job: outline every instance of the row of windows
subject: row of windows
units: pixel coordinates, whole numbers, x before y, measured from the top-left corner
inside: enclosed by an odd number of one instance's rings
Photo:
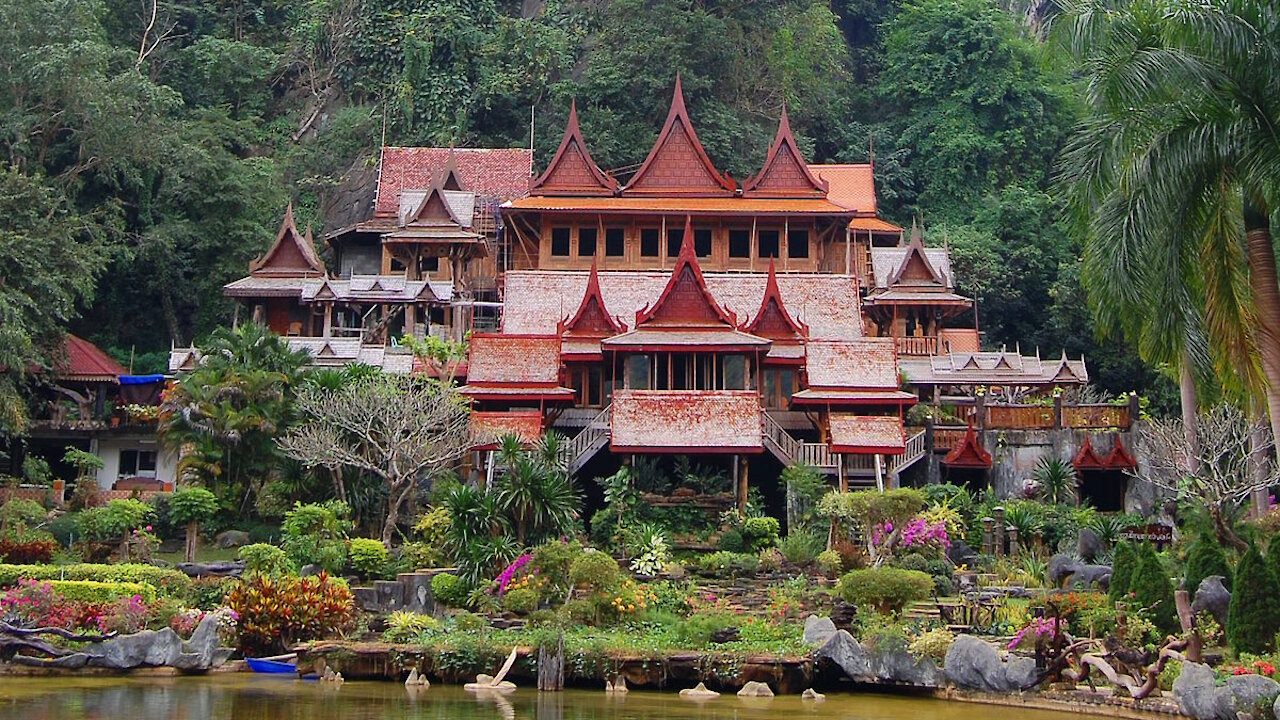
[[[775,229],[757,230],[757,258],[779,258],[782,231]],[[733,258],[750,258],[751,241],[748,229],[729,229],[728,234],[728,257]],[[805,230],[791,230],[786,233],[787,257],[796,259],[809,258],[809,232]],[[598,228],[582,227],[577,230],[576,256],[581,257],[596,256],[599,233]],[[554,227],[551,231],[551,255],[555,257],[570,257],[572,248],[570,227]],[[640,257],[659,258],[661,231],[657,228],[640,228]],[[623,228],[605,228],[604,253],[605,257],[621,257],[625,255],[625,232]],[[712,250],[712,230],[705,228],[697,228],[693,230],[694,250],[698,257],[710,257]],[[683,229],[667,229],[666,234],[666,256],[671,259],[678,255],[683,239]]]

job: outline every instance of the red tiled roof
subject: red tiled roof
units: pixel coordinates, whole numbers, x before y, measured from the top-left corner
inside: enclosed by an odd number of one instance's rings
[[[1103,461],[1106,466],[1111,469],[1131,469],[1136,467],[1137,463],[1135,459],[1124,447],[1119,435],[1117,435],[1114,441],[1114,445]]]
[[[820,179],[824,180],[829,184],[828,197],[830,201],[850,210],[875,217],[876,211],[876,199],[872,166],[868,164],[832,164],[828,165],[810,165],[809,169]]]
[[[267,275],[305,277],[321,275],[325,274],[325,267],[316,253],[309,226],[305,236],[297,230],[293,215],[292,204],[289,202],[274,242],[264,254],[250,262],[249,269],[251,275]]]
[[[66,334],[63,343],[63,356],[55,362],[55,369],[60,379],[87,381],[118,381],[118,375],[127,374],[127,370],[94,344],[89,341],[72,334]]]
[[[944,353],[959,352],[975,353],[980,351],[980,343],[978,330],[970,328],[947,329],[943,328],[940,332]]]
[[[766,287],[760,308],[754,318],[741,329],[747,332],[777,340],[787,340],[796,341],[809,335],[808,326],[795,320],[787,311],[778,287],[774,261],[770,258]]]
[[[554,387],[560,382],[560,337],[553,335],[474,334],[469,342],[468,379],[470,385],[494,384],[516,386],[535,386]]]
[[[743,194],[747,196],[774,197],[825,197],[827,193],[827,183],[816,178],[807,166],[791,132],[788,117],[784,105],[776,135],[760,171],[743,183]]]
[[[992,455],[986,451],[978,441],[971,424],[965,434],[943,458],[942,463],[950,467],[977,468],[990,468],[992,464]]]
[[[759,398],[754,391],[647,391],[625,390],[614,393],[612,402],[611,447],[614,452],[656,452],[745,453],[759,452],[763,450]]]
[[[551,334],[557,332],[557,325],[580,305],[588,283],[589,273],[581,271],[510,271],[506,274],[503,330],[510,333]],[[777,276],[780,294],[791,317],[808,325],[810,339],[856,339],[863,335],[856,282],[848,277],[829,274],[782,273]],[[658,298],[670,277],[669,271],[635,272],[600,272],[598,278],[604,303],[611,314],[627,318]],[[759,310],[767,282],[767,275],[743,273],[704,273],[704,280],[713,297],[740,318],[751,318]]]
[[[850,341],[810,341],[807,346],[807,368],[808,386],[812,388],[844,388],[897,390],[899,383],[895,341],[891,338],[864,338]]]
[[[593,258],[586,289],[582,301],[574,315],[557,326],[557,334],[576,337],[601,338],[625,331],[627,327],[620,319],[610,315],[601,293],[596,260]]]
[[[856,217],[849,222],[848,227],[856,231],[887,232],[902,232],[903,228],[876,217]]]
[[[860,416],[842,413],[832,413],[829,417],[829,426],[831,451],[841,453],[873,453],[900,454],[905,452],[905,438],[901,418],[894,416]]]
[[[792,395],[791,402],[798,405],[914,405],[919,401],[912,393],[896,390],[862,390],[807,388]]]
[[[737,190],[736,183],[718,171],[706,154],[694,131],[683,100],[680,78],[677,73],[672,101],[666,121],[647,157],[623,189],[623,194],[634,195],[638,194],[712,196],[732,195]]]
[[[1083,444],[1072,459],[1071,464],[1078,470],[1097,470],[1106,468],[1106,464],[1098,455],[1091,445],[1090,439],[1086,436]]]
[[[537,442],[542,432],[542,413],[537,410],[514,410],[497,412],[473,411],[470,417],[469,427],[474,449],[493,449],[497,444],[497,440],[504,435],[511,434],[518,436],[523,443],[530,445]]]
[[[375,210],[375,215],[395,216],[398,211],[401,190],[424,189],[432,185],[433,173],[446,167],[451,152],[456,165],[456,176],[466,190],[475,192],[477,196],[496,199],[505,202],[527,194],[532,173],[532,152],[527,149],[459,149],[424,147],[382,147]]]
[[[763,349],[771,343],[768,339],[731,329],[711,329],[661,328],[644,327],[605,339],[599,344],[605,348],[644,352],[655,351],[683,351],[701,349],[713,349],[724,352],[736,350],[749,351]]]
[[[850,211],[826,199],[818,198],[679,197],[660,196],[654,197],[584,197],[562,196],[530,196],[511,201],[503,206],[516,210],[532,210],[605,214],[682,213],[749,216],[794,215],[848,216]]]
[[[577,118],[576,104],[572,101],[565,131],[556,153],[544,171],[533,183],[531,192],[540,195],[558,194],[581,195],[612,195],[618,188],[618,183],[614,178],[604,173],[593,160],[582,137]]]
[[[648,324],[681,327],[720,327],[730,329],[736,328],[737,318],[731,312],[720,306],[707,287],[694,250],[693,234],[690,217],[686,217],[681,246],[669,279],[661,293],[651,306],[647,306],[635,314],[635,325],[638,330],[641,325]]]

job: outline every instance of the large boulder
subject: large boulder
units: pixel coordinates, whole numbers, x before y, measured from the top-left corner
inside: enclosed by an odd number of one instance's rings
[[[967,565],[971,566],[977,559],[977,553],[962,539],[958,538],[951,540],[946,552],[947,558],[956,566]]]
[[[856,680],[872,678],[872,673],[869,655],[857,640],[844,630],[839,630],[828,639],[816,652],[816,656],[820,659],[829,661],[840,667],[848,677]]]
[[[1224,685],[1215,686],[1213,671],[1205,664],[1184,662],[1181,670],[1173,685],[1173,694],[1182,713],[1197,720],[1236,720],[1238,712],[1256,716],[1262,706],[1274,706],[1280,694],[1280,684],[1266,676],[1248,674],[1229,677]]]
[[[1110,566],[1088,564],[1077,562],[1072,556],[1065,554],[1058,554],[1051,557],[1048,563],[1047,573],[1050,586],[1059,588],[1064,586],[1079,589],[1100,589],[1105,590],[1108,586],[1112,570]]]
[[[881,682],[910,685],[921,687],[943,687],[947,680],[944,674],[930,658],[917,658],[905,650],[899,649],[886,652],[872,652],[870,660],[871,672]]]
[[[231,656],[232,649],[219,647],[218,616],[206,613],[189,640],[181,644],[181,652],[171,665],[180,669],[191,670],[203,670],[221,665]]]
[[[114,637],[101,643],[92,643],[86,651],[90,656],[89,664],[114,669],[129,669],[141,666],[172,666],[178,659],[182,652],[182,640],[171,628],[165,628],[158,631],[147,630],[136,633]]]
[[[247,532],[238,530],[227,530],[215,536],[215,544],[220,548],[230,548],[239,547],[250,543],[250,537]]]
[[[970,635],[960,635],[953,642],[945,655],[944,670],[946,679],[957,687],[988,692],[1015,692],[1030,687],[1035,679],[1035,664],[1033,659],[1020,657],[1002,658],[1000,652],[989,643]]]
[[[1228,677],[1226,681],[1226,686],[1230,692],[1233,703],[1233,708],[1232,718],[1238,712],[1248,713],[1255,717],[1260,716],[1258,711],[1265,706],[1269,710],[1280,695],[1280,684],[1268,677],[1261,675],[1248,674]]]
[[[1205,577],[1195,590],[1191,607],[1193,613],[1198,613],[1207,609],[1221,627],[1226,627],[1231,593],[1223,586],[1223,576],[1217,575]]]
[[[1102,541],[1092,529],[1085,527],[1079,528],[1077,539],[1077,555],[1087,563],[1091,563],[1095,561],[1097,557],[1105,551],[1105,546]]]
[[[811,615],[806,620],[803,631],[802,640],[807,644],[820,647],[828,641],[837,631],[835,624],[830,618]]]

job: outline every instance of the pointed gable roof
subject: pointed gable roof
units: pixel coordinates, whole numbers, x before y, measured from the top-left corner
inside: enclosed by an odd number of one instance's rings
[[[967,427],[966,433],[944,456],[942,463],[950,467],[975,468],[990,468],[992,464],[992,455],[983,448],[974,431],[972,424]]]
[[[439,175],[438,185],[444,190],[457,191],[462,191],[463,187],[459,177],[456,156],[452,148],[450,148],[447,157],[446,162]]]
[[[604,173],[593,160],[582,137],[576,111],[576,102],[571,102],[570,112],[562,140],[554,156],[544,171],[533,183],[530,195],[612,196],[618,189],[618,182],[612,177]]]
[[[1064,348],[1063,352],[1051,377],[1052,381],[1058,383],[1083,383],[1087,381],[1087,378],[1082,378],[1076,371],[1068,360]],[[1083,366],[1083,357],[1080,364]]]
[[[809,326],[793,318],[787,310],[783,302],[777,282],[774,260],[770,258],[765,290],[760,307],[755,317],[741,330],[752,334],[776,340],[808,338]]]
[[[734,314],[717,303],[707,287],[694,250],[691,217],[687,216],[681,247],[669,279],[661,294],[651,306],[647,305],[636,313],[635,327],[639,328],[643,324],[671,325],[685,327],[727,325],[731,330],[738,326]]]
[[[913,220],[912,228],[906,254],[902,262],[890,277],[888,283],[889,287],[902,284],[931,284],[946,288],[946,282],[942,276],[929,260],[925,251],[921,234],[918,224]]]
[[[717,171],[698,140],[685,108],[679,75],[677,74],[672,102],[666,121],[646,159],[622,191],[624,195],[648,194],[698,196],[732,196],[736,190],[736,182]]]
[[[610,315],[605,305],[599,282],[596,261],[593,259],[584,296],[575,314],[570,318],[559,323],[556,331],[562,335],[601,338],[625,331],[626,327],[621,321]]]
[[[786,109],[784,105],[776,135],[760,171],[743,183],[743,196],[748,197],[827,197],[828,183],[814,176],[805,162],[792,134]]]
[[[1124,447],[1120,436],[1116,435],[1114,442],[1113,447],[1104,459],[1103,464],[1110,469],[1131,469],[1137,466],[1136,460]]]
[[[1090,439],[1086,436],[1083,444],[1073,458],[1071,464],[1078,470],[1092,470],[1105,469],[1105,464],[1092,447]]]
[[[441,183],[437,182],[432,185],[417,207],[406,217],[405,225],[435,225],[444,224],[465,227],[464,223],[460,220],[447,200],[444,195],[444,190]]]
[[[310,234],[310,228],[305,238],[298,230],[295,224],[291,201],[287,206],[281,225],[274,242],[262,256],[250,262],[249,269],[251,276],[267,275],[305,277],[325,274],[325,269],[314,248]]]

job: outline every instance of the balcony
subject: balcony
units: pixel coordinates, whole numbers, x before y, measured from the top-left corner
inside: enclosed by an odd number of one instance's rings
[[[916,356],[928,356],[938,354],[939,344],[937,336],[909,336],[894,338],[899,355]]]

